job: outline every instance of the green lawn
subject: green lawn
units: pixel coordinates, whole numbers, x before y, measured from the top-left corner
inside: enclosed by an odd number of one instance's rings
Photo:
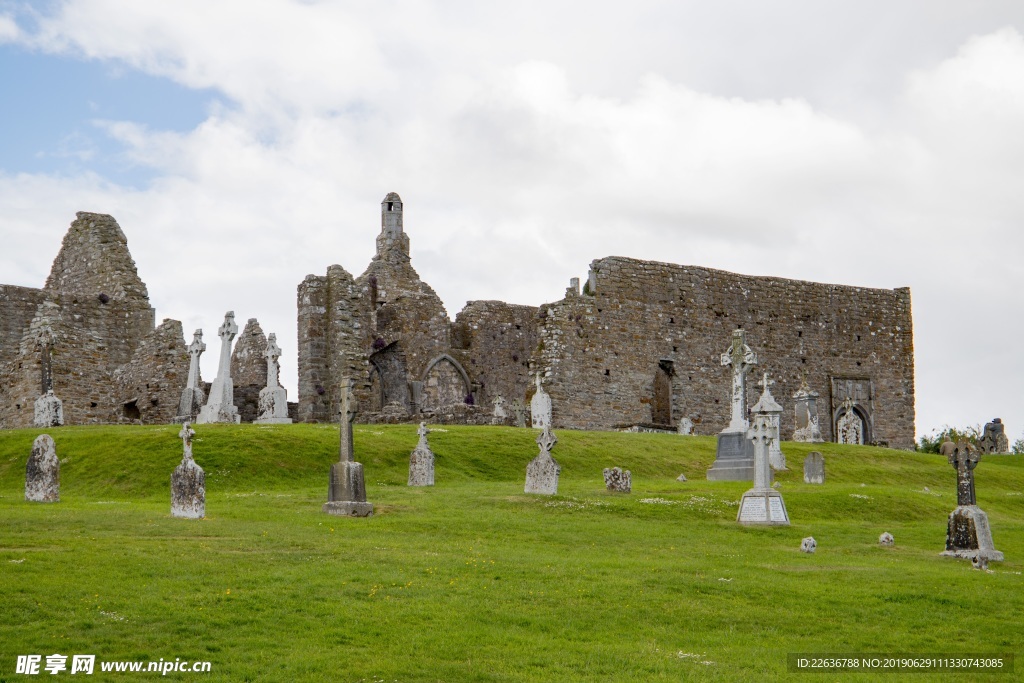
[[[735,523],[737,500],[749,484],[705,481],[704,473],[714,459],[713,437],[560,431],[554,455],[563,468],[558,497],[524,495],[525,466],[537,453],[534,430],[497,427],[446,427],[432,432],[437,486],[412,489],[404,485],[416,427],[356,425],[355,443],[376,515],[364,520],[323,515],[330,462],[337,460],[338,430],[328,425],[196,426],[195,458],[207,473],[207,519],[193,522],[169,517],[169,475],[182,456],[177,426],[68,428],[51,430],[62,462],[60,504],[28,504],[23,497],[25,463],[38,430],[0,431],[0,681],[34,680],[14,673],[18,654],[97,654],[97,660],[204,660],[213,666],[208,674],[169,673],[167,679],[213,681],[627,681],[841,679],[843,674],[788,674],[786,653],[1018,653],[1024,640],[1024,457],[986,455],[976,471],[979,505],[989,514],[996,546],[1008,560],[977,572],[967,562],[942,558],[947,514],[956,506],[955,471],[942,457],[865,447],[783,444],[791,470],[778,476],[793,525],[787,528],[743,528]],[[802,484],[802,458],[815,447],[826,455],[826,485]],[[600,471],[615,464],[633,471],[633,494],[605,492]],[[913,680],[1015,680],[1021,674],[929,674]],[[158,674],[101,674],[90,680],[151,679]],[[800,540],[812,534],[819,544],[815,555],[799,553]],[[899,680],[898,675],[849,674],[854,680]],[[883,530],[896,536],[894,549],[877,546]]]

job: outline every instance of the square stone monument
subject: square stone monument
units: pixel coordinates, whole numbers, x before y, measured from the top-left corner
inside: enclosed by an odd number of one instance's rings
[[[178,436],[183,440],[183,458],[180,464],[173,472],[171,478],[171,516],[179,518],[200,519],[205,517],[205,474],[203,470],[194,460],[192,450],[192,438],[195,434],[189,422],[184,422]]]
[[[772,427],[770,418],[759,403],[754,409],[753,423],[748,432],[748,436],[754,445],[755,455],[755,470],[754,487],[743,494],[738,511],[737,520],[740,524],[749,525],[788,526],[790,522],[781,493],[770,486],[771,469],[768,458],[769,445],[772,439]]]
[[[47,434],[40,434],[34,441],[31,453],[26,466],[25,497],[26,501],[35,502],[59,502],[59,460],[56,454],[54,440]]]
[[[631,474],[630,470],[623,470],[617,467],[603,469],[603,475],[607,491],[629,493],[631,492]]]
[[[551,450],[558,441],[548,424],[543,428],[543,432],[537,437],[536,441],[540,449],[539,454],[528,464],[524,492],[533,493],[548,495],[557,495],[558,482],[560,471],[560,467],[551,455]]]
[[[961,439],[947,458],[957,472],[957,484],[958,506],[949,516],[947,534],[946,549],[941,555],[970,559],[977,558],[982,561],[1002,561],[1004,557],[1002,552],[995,550],[987,515],[977,506],[974,477],[974,470],[980,459],[980,452],[970,443]]]
[[[417,431],[419,438],[418,444],[411,454],[409,467],[408,486],[434,486],[434,463],[435,457],[430,448],[427,437],[430,431],[427,427],[425,422],[421,422]]]
[[[707,472],[707,480],[748,481],[754,479],[754,451],[752,442],[747,438],[748,422],[746,418],[746,375],[750,367],[757,365],[757,355],[745,344],[745,332],[740,328],[733,332],[731,347],[721,357],[721,366],[732,366],[731,415],[730,423],[717,437],[716,460]]]
[[[362,464],[354,461],[353,438],[352,425],[358,410],[358,405],[352,391],[352,380],[344,379],[342,385],[340,439],[340,460],[331,466],[328,496],[328,502],[323,505],[323,511],[329,514],[342,516],[365,517],[372,516],[374,506],[366,500],[366,490]]]

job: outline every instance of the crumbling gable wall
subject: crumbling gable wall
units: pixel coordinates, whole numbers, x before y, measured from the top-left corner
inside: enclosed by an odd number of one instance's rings
[[[518,399],[526,404],[528,391],[534,387],[530,379],[529,364],[538,342],[538,311],[537,307],[509,304],[498,301],[470,301],[457,316],[452,328],[452,355],[461,363],[478,386],[477,399],[480,405],[489,410],[494,399],[500,396],[510,403]]]
[[[20,344],[25,332],[35,315],[39,306],[45,299],[46,295],[42,289],[38,289],[8,285],[0,285],[0,367],[12,361],[18,356]]]
[[[267,385],[267,373],[266,358],[267,338],[256,318],[250,318],[236,339],[231,358],[231,374],[234,390],[234,403],[238,409],[242,423],[252,422],[259,416],[259,393]]]
[[[819,412],[823,437],[833,439],[829,408],[833,379],[864,378],[870,391],[872,441],[887,441],[892,447],[911,448],[914,443],[914,395],[913,340],[909,289],[870,289],[737,274],[709,269],[612,257],[594,261],[585,292],[541,307],[539,367],[545,374],[545,388],[552,396],[557,427],[599,428],[628,423],[676,423],[684,415],[694,421],[700,434],[714,434],[727,425],[730,376],[719,360],[737,326],[747,330],[747,342],[758,355],[759,363],[748,382],[749,404],[756,400],[756,381],[765,370],[776,383],[771,389],[788,407],[804,373],[811,387],[822,395]],[[790,438],[794,428],[792,410],[782,413],[782,438]]]
[[[121,408],[118,420],[127,422],[140,421],[145,424],[160,424],[171,423],[176,417],[179,399],[187,378],[189,367],[189,359],[181,322],[166,318],[159,327],[142,339],[129,362],[115,371],[114,376],[117,388],[117,402]]]

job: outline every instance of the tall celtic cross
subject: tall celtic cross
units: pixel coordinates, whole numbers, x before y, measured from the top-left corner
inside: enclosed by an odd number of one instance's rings
[[[745,332],[741,328],[733,331],[731,347],[721,355],[721,366],[732,366],[732,394],[731,398],[732,408],[731,419],[727,432],[745,432],[748,425],[746,418],[747,409],[745,385],[745,376],[751,366],[757,365],[757,356],[745,342]]]
[[[200,356],[207,349],[206,344],[202,341],[203,333],[201,328],[194,331],[194,340],[187,348],[190,358],[190,363],[187,384],[187,388],[196,388],[198,385]]]
[[[358,410],[358,403],[352,391],[354,383],[351,379],[342,379],[341,402],[340,410],[341,414],[340,437],[340,461],[345,462],[354,462],[353,439],[353,423]]]
[[[965,506],[976,505],[975,485],[973,472],[980,459],[980,455],[975,447],[967,441],[960,440],[948,456],[949,463],[957,470],[957,484],[958,506]]]
[[[279,358],[281,354],[281,350],[276,342],[276,333],[270,333],[265,353],[267,365],[267,387],[274,388],[279,387]]]

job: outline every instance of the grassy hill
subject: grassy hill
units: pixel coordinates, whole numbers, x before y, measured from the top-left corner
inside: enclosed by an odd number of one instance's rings
[[[948,513],[956,506],[955,471],[940,456],[828,444],[783,444],[790,470],[777,475],[793,525],[787,528],[743,528],[735,523],[737,501],[749,484],[704,480],[714,455],[713,437],[560,431],[554,455],[563,468],[558,497],[524,495],[525,464],[537,453],[533,429],[445,426],[429,435],[437,459],[435,488],[405,487],[415,427],[356,425],[355,444],[376,514],[367,520],[323,515],[329,465],[337,459],[338,428],[326,425],[196,426],[195,458],[207,473],[207,520],[189,521],[169,517],[169,475],[182,456],[176,427],[71,427],[52,430],[61,462],[61,504],[27,504],[23,498],[25,463],[38,430],[0,431],[0,680],[32,680],[14,673],[18,654],[96,654],[98,661],[209,660],[211,673],[169,673],[176,680],[487,681],[586,681],[773,680],[787,677],[787,653],[1002,654],[1018,652],[1023,641],[1024,457],[987,455],[976,470],[979,505],[989,514],[996,546],[1008,559],[983,572],[966,562],[942,558]],[[605,492],[601,470],[614,464],[633,471],[633,494]],[[802,461],[812,449],[826,454],[826,485],[803,485]],[[930,674],[927,680],[974,680],[1006,674]],[[799,553],[800,540],[809,534],[819,541],[815,555]],[[125,680],[139,674],[98,672],[93,680]],[[877,546],[883,530],[896,536],[894,549]],[[895,675],[849,674],[859,680],[895,680]]]

